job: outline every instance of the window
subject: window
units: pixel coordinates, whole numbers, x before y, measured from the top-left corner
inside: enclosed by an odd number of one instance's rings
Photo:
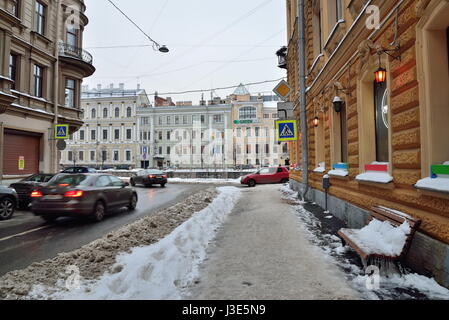
[[[80,161],[84,161],[84,151],[79,151],[79,159]]]
[[[127,118],[130,118],[132,115],[132,111],[131,107],[128,107],[126,113]]]
[[[318,57],[318,55],[322,53],[323,42],[322,31],[322,26],[321,5],[321,1],[316,1],[315,7],[313,9],[312,26],[313,24],[313,47],[314,57]]]
[[[69,46],[76,47],[78,46],[77,33],[77,32],[73,24],[71,24],[67,26],[67,34],[66,32],[67,39],[67,43]],[[75,49],[73,48],[68,48],[71,49]]]
[[[158,151],[160,152],[157,154],[161,155],[163,151],[162,150],[162,146],[159,146]]]
[[[188,122],[187,116],[183,116],[183,124],[187,124]]]
[[[260,152],[260,145],[258,144],[255,145],[256,149],[256,154],[259,154]]]
[[[242,152],[241,153],[242,149],[241,151],[241,145],[237,145],[237,149],[236,152],[237,154],[241,154]]]
[[[126,138],[127,140],[131,140],[132,138],[132,130],[130,129],[126,129]]]
[[[201,115],[201,124],[204,124],[205,122],[205,115]]]
[[[376,160],[380,162],[389,162],[389,131],[388,114],[389,110],[388,103],[388,92],[386,82],[382,84],[377,84],[375,81],[374,85],[375,91],[375,118],[376,140]]]
[[[131,161],[131,152],[130,150],[126,150],[125,153],[125,157],[126,161]]]
[[[12,89],[16,89],[17,75],[17,66],[18,56],[14,54],[10,54],[9,61],[9,78],[14,81],[12,84]]]
[[[264,114],[264,119],[269,119],[270,117],[270,115],[268,114]]]
[[[177,116],[175,116],[175,125],[178,124],[179,124],[179,117]]]
[[[90,161],[95,161],[95,151],[90,151]]]
[[[92,141],[96,140],[96,130],[91,130],[91,140],[94,140]]]
[[[270,151],[269,144],[265,144],[265,154],[270,154]]]
[[[161,125],[162,125],[162,119],[161,115],[158,119],[158,124]]]
[[[40,34],[43,35],[45,34],[46,12],[46,8],[41,2],[37,1],[36,0],[35,7],[35,31]]]
[[[251,153],[251,145],[247,144],[246,147],[246,153],[249,154]]]
[[[287,152],[288,154],[288,144],[284,143],[286,144],[283,144],[282,149],[282,153],[286,154]]]
[[[167,151],[167,155],[170,155],[171,151],[170,145],[169,147],[168,145],[166,149]]]
[[[184,130],[183,133],[183,139],[186,140],[187,138],[187,131]]]
[[[247,137],[251,137],[251,129],[252,128],[248,127],[246,129],[246,135]]]
[[[239,118],[244,120],[245,119],[253,119],[257,118],[257,112],[256,108],[252,107],[244,107],[239,109]]]
[[[93,108],[91,110],[91,117],[92,119],[96,118],[96,110],[97,109]]]
[[[167,125],[170,125],[171,124],[171,120],[170,116],[167,116],[167,120],[166,118],[167,122]]]
[[[159,131],[159,140],[161,141],[163,139],[162,134],[163,136],[163,132],[161,131]]]
[[[192,139],[196,139],[197,133],[195,130],[193,131],[192,132]]]
[[[119,140],[120,138],[120,129],[114,129],[114,138],[115,140]]]
[[[169,141],[170,140],[171,132],[172,131],[167,131],[166,135],[166,139]]]
[[[223,123],[223,115],[214,115],[213,118],[213,122],[216,123]]]
[[[103,129],[103,140],[107,140],[108,138],[108,130],[107,129]]]
[[[142,117],[141,120],[141,124],[144,125],[148,125],[149,123],[149,118],[147,117]]]
[[[119,152],[118,150],[114,150],[113,153],[113,161],[119,161]]]
[[[119,118],[120,116],[120,111],[119,107],[116,107],[114,112],[114,116],[115,118]]]
[[[21,0],[15,0],[12,8],[12,13],[15,17],[20,18],[20,12],[21,4]]]
[[[273,120],[274,119],[278,118],[278,113],[273,113],[272,116]]]
[[[73,152],[72,151],[68,151],[68,155],[67,153],[68,157],[68,161],[73,161]]]
[[[271,136],[269,134],[269,128],[267,127],[265,127],[265,136],[267,137]]]
[[[193,124],[196,120],[196,115],[192,115],[192,122]]]
[[[73,108],[75,107],[75,80],[67,78],[66,80],[65,91],[65,106]]]
[[[95,186],[98,187],[106,187],[110,185],[111,185],[111,181],[109,177],[107,176],[100,176],[95,183]]]
[[[258,137],[260,136],[260,127],[255,127],[255,136]]]
[[[35,65],[34,68],[34,95],[37,97],[42,97],[43,95],[43,73],[44,75],[43,67],[39,66],[40,65]]]
[[[81,141],[82,139],[82,142],[85,138],[85,134],[84,130],[80,130],[80,132],[79,137]]]
[[[103,162],[107,160],[107,150],[102,150],[102,160]]]

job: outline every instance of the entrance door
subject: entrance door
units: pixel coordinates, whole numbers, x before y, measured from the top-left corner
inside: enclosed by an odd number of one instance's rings
[[[39,159],[41,134],[17,130],[5,129],[4,132],[4,144],[3,153],[4,175],[27,175],[37,173],[39,172]]]

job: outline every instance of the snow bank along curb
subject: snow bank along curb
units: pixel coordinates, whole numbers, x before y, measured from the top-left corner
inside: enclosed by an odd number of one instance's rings
[[[185,178],[168,178],[168,182],[171,183],[175,183],[196,184],[214,184],[218,185],[227,184],[235,184],[240,185],[240,178],[236,179],[224,179],[204,178],[196,178],[198,179],[192,178],[193,179]]]
[[[57,292],[49,296],[54,299],[181,299],[183,289],[192,284],[198,278],[198,266],[205,259],[207,246],[214,237],[217,229],[232,210],[240,195],[239,189],[232,187],[220,187],[218,195],[209,206],[194,214],[190,219],[179,226],[170,234],[157,243],[147,246],[134,248],[131,253],[121,254],[117,257],[117,262],[112,269],[119,272],[106,273],[97,281],[86,284],[75,290]],[[45,289],[37,287],[30,296],[36,298],[46,297]]]
[[[115,263],[117,254],[124,252],[128,252],[133,248],[140,245],[149,245],[155,243],[167,235],[197,212],[208,206],[217,194],[216,188],[212,187],[190,196],[176,205],[140,219],[111,232],[102,238],[71,252],[58,254],[55,258],[41,262],[37,262],[22,270],[10,272],[0,278],[0,299],[21,299],[26,298],[33,285],[54,286],[59,279],[67,279],[69,275],[66,268],[72,265],[80,269],[80,277],[85,280],[92,280],[97,279]]]
[[[408,292],[416,291],[422,296],[428,299],[449,299],[449,290],[441,286],[432,278],[430,278],[403,270],[406,273],[402,275],[397,274],[389,275],[389,279],[381,275],[380,282],[380,288],[376,290],[368,290],[366,284],[372,282],[372,279],[358,266],[354,264],[345,256],[347,251],[351,249],[347,246],[343,248],[340,238],[332,234],[323,234],[320,229],[321,221],[312,213],[307,210],[301,205],[305,203],[297,200],[297,192],[291,189],[288,185],[284,185],[280,189],[284,199],[290,202],[297,216],[305,223],[308,234],[309,241],[318,246],[327,253],[332,262],[346,272],[347,279],[353,286],[358,291],[367,299],[398,299],[398,292],[406,292],[399,296],[400,299],[415,299]],[[406,215],[402,212],[397,212],[403,215]]]

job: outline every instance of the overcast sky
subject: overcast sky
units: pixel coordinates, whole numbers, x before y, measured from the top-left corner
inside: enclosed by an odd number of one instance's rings
[[[150,41],[106,0],[86,0],[87,12],[90,21],[84,32],[84,48],[93,55],[96,73],[83,82],[91,87],[101,84],[105,87],[114,82],[115,86],[120,82],[125,83],[126,88],[135,88],[138,82],[149,93],[163,93],[237,85],[241,82],[245,83],[276,79],[286,76],[286,71],[278,68],[275,53],[282,45],[286,45],[285,1],[281,0],[112,0],[120,8],[157,42],[168,47],[171,51],[165,54],[154,51],[151,47],[103,48],[99,47],[149,45]],[[193,94],[171,95],[175,101],[192,100],[197,103],[201,96],[200,92]],[[277,83],[271,83],[248,87],[251,93],[271,91]],[[223,98],[234,90],[222,90],[215,93]],[[205,92],[205,98],[210,99],[210,93]]]

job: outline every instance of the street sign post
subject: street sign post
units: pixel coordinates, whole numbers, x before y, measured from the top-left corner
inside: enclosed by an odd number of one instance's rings
[[[284,80],[282,80],[274,89],[273,91],[278,97],[284,101],[287,101],[289,96],[293,93],[293,88]]]
[[[276,129],[278,141],[281,142],[294,141],[298,140],[297,124],[297,120],[279,120],[281,121],[276,121]]]
[[[69,125],[65,124],[60,124],[62,125],[55,125],[55,139],[68,139],[69,137]]]

